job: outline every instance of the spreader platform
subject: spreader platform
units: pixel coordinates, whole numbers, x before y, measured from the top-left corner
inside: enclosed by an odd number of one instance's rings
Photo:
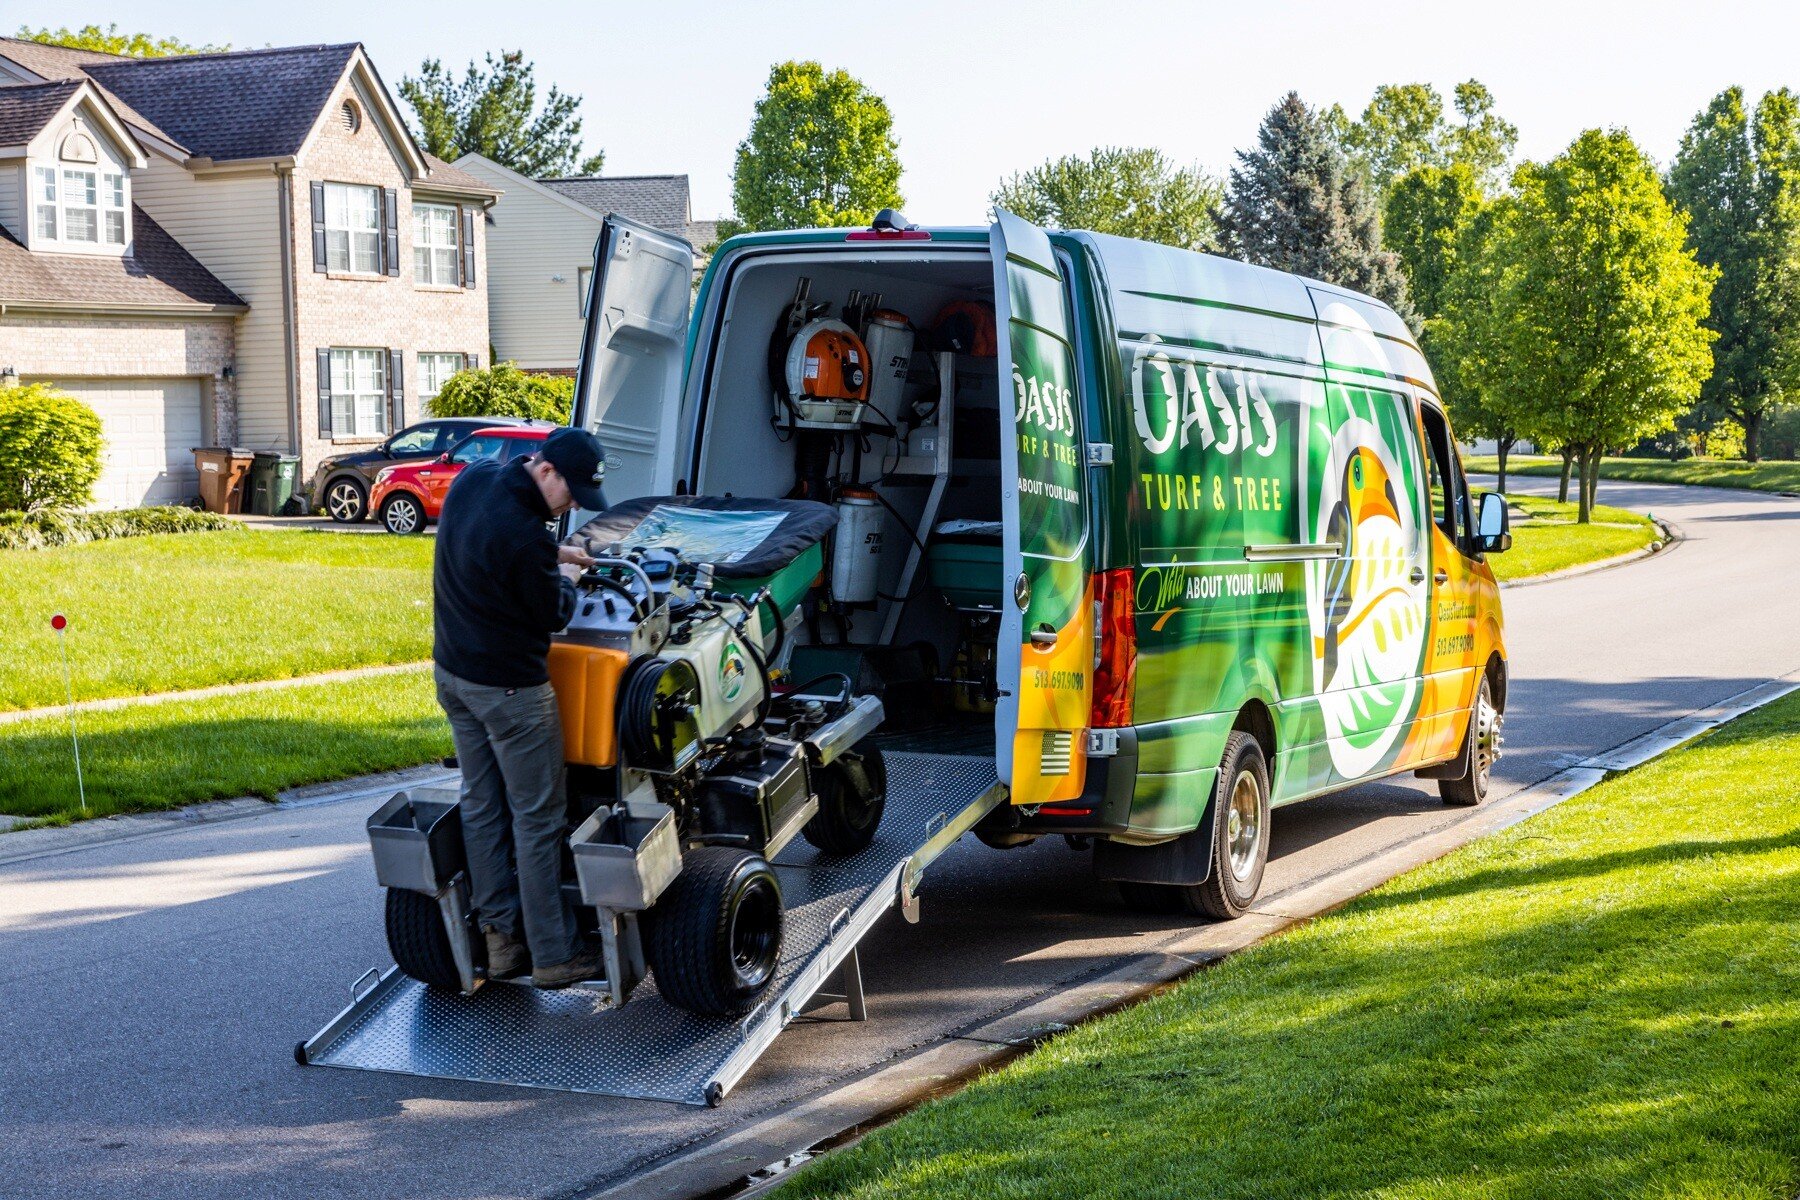
[[[301,1063],[702,1105],[719,1103],[787,1025],[841,971],[853,1016],[862,1010],[856,946],[889,907],[909,904],[924,868],[1004,797],[991,759],[888,750],[886,811],[876,841],[853,857],[834,859],[797,840],[776,861],[785,907],[781,965],[760,1006],[740,1019],[702,1017],[667,1004],[656,992],[654,971],[623,1006],[611,1008],[604,994],[576,988],[552,993],[521,986],[488,985],[469,996],[431,989],[391,968],[318,1033],[295,1049]]]

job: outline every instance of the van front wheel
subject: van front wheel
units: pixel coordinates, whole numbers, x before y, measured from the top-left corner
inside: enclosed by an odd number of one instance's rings
[[[1159,914],[1185,913],[1222,920],[1238,917],[1250,907],[1258,893],[1267,862],[1270,827],[1270,785],[1267,765],[1260,745],[1246,732],[1234,731],[1228,736],[1212,800],[1216,815],[1211,829],[1196,829],[1186,837],[1211,837],[1210,867],[1206,881],[1193,885],[1126,882],[1119,884],[1124,901],[1136,911]]]
[[[1463,755],[1469,767],[1461,779],[1444,779],[1439,781],[1440,796],[1444,803],[1453,806],[1477,806],[1487,797],[1493,763],[1497,760],[1500,741],[1501,716],[1493,704],[1490,683],[1485,673],[1480,678],[1474,703],[1471,708],[1465,733],[1466,744]]]

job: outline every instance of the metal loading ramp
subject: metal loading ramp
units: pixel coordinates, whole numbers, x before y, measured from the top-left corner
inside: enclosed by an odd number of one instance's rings
[[[887,909],[909,898],[923,868],[1004,797],[991,759],[887,750],[888,801],[879,834],[870,847],[847,859],[831,859],[800,840],[785,849],[775,864],[786,908],[781,963],[760,1007],[738,1019],[700,1017],[664,1002],[656,992],[654,971],[621,1008],[611,1008],[603,994],[579,988],[552,993],[521,986],[488,985],[469,996],[433,990],[390,967],[325,1028],[295,1049],[298,1060],[308,1064],[703,1105],[719,1103],[803,1007],[841,970],[852,1015],[861,1017],[860,973],[855,947]]]

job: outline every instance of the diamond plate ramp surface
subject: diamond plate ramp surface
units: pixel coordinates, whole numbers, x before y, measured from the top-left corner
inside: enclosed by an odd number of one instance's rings
[[[657,995],[654,972],[619,1009],[610,1009],[600,994],[579,990],[545,992],[522,986],[491,985],[468,997],[436,991],[394,972],[357,1004],[366,1005],[327,1040],[331,1027],[307,1044],[305,1061],[312,1064],[694,1104],[715,1103],[825,978],[810,966],[841,959],[894,898],[900,866],[958,816],[997,787],[992,760],[946,755],[887,751],[888,797],[880,832],[868,848],[849,858],[832,860],[799,839],[784,850],[777,864],[786,909],[781,964],[760,1008],[740,1019],[703,1017],[674,1007]]]

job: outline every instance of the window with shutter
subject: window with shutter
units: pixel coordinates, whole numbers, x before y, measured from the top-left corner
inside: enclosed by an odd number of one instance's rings
[[[389,401],[387,420],[387,431],[397,430],[404,425],[404,352],[398,348],[389,348],[388,353],[388,365],[387,378]]]
[[[313,241],[313,269],[317,272],[327,271],[327,253],[325,184],[315,181],[310,186]]]
[[[316,353],[317,380],[316,387],[320,437],[330,439],[333,435],[332,370],[332,352],[328,349],[318,349]]]
[[[475,225],[476,213],[474,209],[465,208],[461,209],[462,239],[462,261],[461,278],[462,286],[473,289],[477,286],[476,269],[476,240]]]
[[[400,272],[397,195],[396,189],[382,189],[383,238],[383,263],[385,274],[389,276],[398,276]]]

